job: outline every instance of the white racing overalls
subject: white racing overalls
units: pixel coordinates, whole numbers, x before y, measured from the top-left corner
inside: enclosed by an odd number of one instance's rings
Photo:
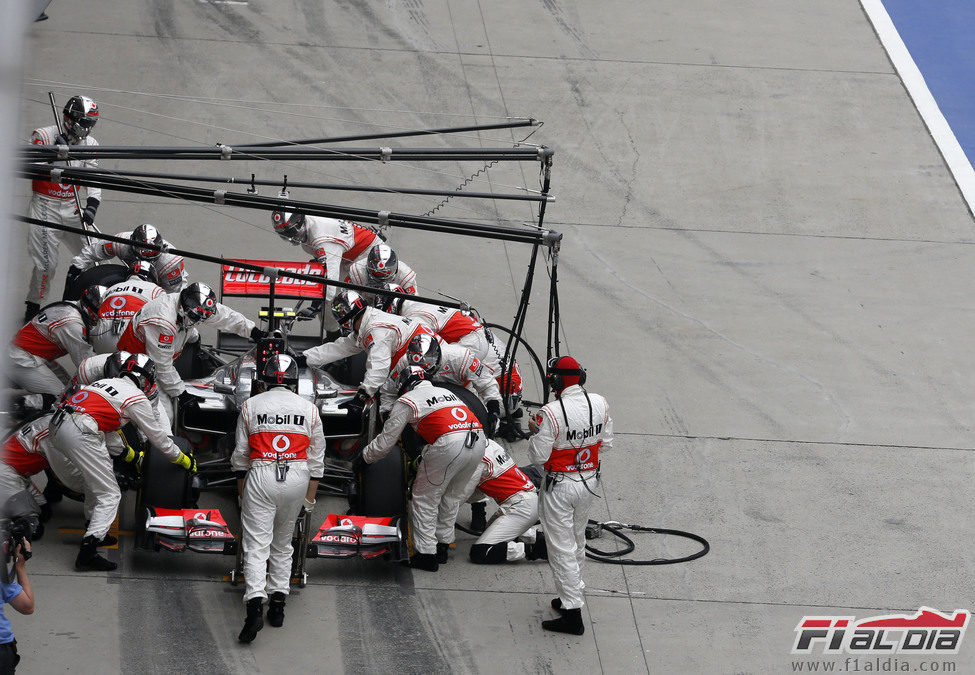
[[[457,309],[410,300],[403,300],[399,310],[400,315],[416,319],[442,338],[445,343],[458,344],[471,350],[484,365],[496,376],[500,375],[499,368],[499,351],[492,348],[485,328],[477,318],[470,313]]]
[[[398,260],[396,273],[383,281],[401,286],[406,293],[415,295],[417,291],[416,274],[414,270],[403,261]],[[367,265],[368,249],[366,254],[349,267],[348,274],[344,281],[366,287],[373,286],[374,282],[370,281]],[[363,291],[359,291],[360,295],[370,302],[376,295]],[[381,243],[376,240],[376,244]]]
[[[531,463],[544,463],[546,478],[539,497],[539,515],[546,539],[549,563],[554,575],[556,588],[564,609],[581,608],[584,604],[584,586],[582,571],[585,558],[585,532],[591,504],[599,485],[599,454],[612,448],[613,434],[608,405],[604,397],[586,392],[580,384],[564,388],[559,397],[539,409],[532,421],[537,430],[529,441],[529,459]]]
[[[33,262],[33,269],[26,301],[41,304],[48,297],[53,276],[59,261],[59,244],[63,240],[73,254],[82,250],[82,236],[32,224],[28,234],[28,250]],[[74,196],[77,186],[35,179],[32,184],[32,194],[28,207],[28,217],[75,227],[82,227]],[[34,130],[29,142],[36,145],[54,145],[58,133],[57,126],[53,125]],[[97,167],[97,161],[93,159],[54,162],[54,166]],[[83,209],[87,198],[101,199],[101,188],[87,187],[85,198],[80,201]],[[98,145],[97,141],[90,135],[78,141],[77,145],[92,146]]]
[[[236,432],[236,446],[231,458],[232,468],[237,472],[248,471],[241,501],[242,542],[244,554],[245,602],[255,597],[265,597],[274,592],[289,593],[293,549],[292,540],[294,525],[311,479],[321,479],[324,469],[323,460],[326,443],[318,410],[315,405],[283,387],[275,387],[246,401],[241,409]]]
[[[92,355],[92,349],[86,340],[87,330],[80,311],[75,303],[65,302],[56,302],[41,309],[35,317],[16,333],[9,351],[8,374],[15,385],[30,392],[57,395],[63,391],[68,382],[57,371],[64,372],[54,361],[68,354],[76,366],[84,359]]]
[[[376,393],[386,380],[391,369],[403,356],[411,339],[416,335],[430,333],[429,329],[414,321],[384,312],[371,306],[367,306],[362,315],[358,331],[352,335],[341,337],[334,341],[303,351],[309,366],[320,367],[367,350],[366,373],[360,387],[370,396]]]
[[[107,295],[99,310],[99,319],[97,324],[89,330],[89,341],[97,354],[115,352],[117,343],[128,324],[139,310],[150,301],[166,293],[160,286],[132,275],[129,279],[109,287]]]
[[[97,354],[86,359],[79,364],[78,370],[72,381],[77,385],[89,385],[99,380],[106,379],[105,364],[112,354]],[[171,423],[166,407],[162,403],[158,393],[150,402],[154,412],[163,428],[170,429]]]
[[[410,515],[415,552],[423,554],[436,554],[437,543],[451,544],[455,537],[454,527],[459,508],[464,499],[466,487],[484,454],[486,436],[477,418],[456,395],[427,381],[423,381],[399,398],[393,406],[381,432],[363,449],[362,458],[370,464],[386,456],[396,443],[406,425],[412,425],[425,442],[419,467],[412,488]]]
[[[117,349],[128,351],[134,354],[145,353],[156,363],[156,380],[162,405],[166,407],[168,418],[174,419],[173,400],[185,391],[185,386],[174,365],[185,344],[199,339],[197,327],[186,328],[177,322],[177,310],[180,294],[163,294],[146,304],[137,312],[123,332],[117,344]],[[248,338],[255,324],[238,312],[218,302],[214,315],[198,324],[226,330]]]
[[[501,406],[500,390],[493,373],[482,364],[472,351],[459,345],[440,342],[441,362],[437,373],[430,378],[435,382],[450,382],[474,391],[483,403],[496,399]],[[402,370],[410,366],[407,356],[402,356],[396,363],[380,390],[381,403],[380,408],[383,413],[389,410],[395,401],[398,393],[398,378]]]
[[[171,462],[179,457],[180,451],[168,434],[168,430],[162,427],[144,393],[128,378],[109,378],[83,386],[58,407],[50,423],[51,462],[54,467],[53,455],[59,453],[69,460],[80,472],[83,480],[86,505],[91,504],[90,522],[85,535],[102,540],[116,517],[121,494],[113,472],[112,456],[120,453],[124,446],[116,431],[129,422],[134,423],[153,445],[152,451],[162,452]]]
[[[131,244],[101,240],[92,240],[91,244],[87,245],[71,261],[72,266],[84,271],[113,258],[117,258],[130,267],[141,259]],[[176,293],[186,286],[189,278],[184,269],[184,257],[163,250],[151,263],[156,273],[158,284],[166,293]],[[133,231],[118,232],[115,237],[131,239]],[[173,246],[164,239],[162,245],[164,249],[169,249]]]
[[[507,450],[493,440],[488,440],[479,470],[475,472],[465,490],[464,496],[467,501],[477,500],[485,496],[491,497],[498,505],[498,511],[488,526],[476,541],[474,546],[489,546],[506,542],[505,561],[516,561],[526,557],[526,543],[534,544],[537,534],[535,525],[538,521],[538,493],[533,483],[517,466],[511,458]]]

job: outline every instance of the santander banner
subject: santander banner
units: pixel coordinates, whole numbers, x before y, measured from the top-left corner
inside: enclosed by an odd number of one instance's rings
[[[223,265],[221,283],[223,295],[231,296],[267,296],[270,292],[270,278],[261,272],[227,265]],[[275,284],[275,295],[282,297],[319,299],[323,297],[323,285],[309,281],[279,276]],[[239,262],[266,267],[274,267],[284,271],[313,276],[324,277],[324,269],[322,263],[312,262],[294,262],[267,260],[239,259]]]

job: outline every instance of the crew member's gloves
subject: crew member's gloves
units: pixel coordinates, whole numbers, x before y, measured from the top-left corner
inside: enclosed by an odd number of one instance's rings
[[[352,399],[339,405],[338,408],[348,410],[349,416],[361,417],[366,404],[371,398],[364,390],[360,388]]]
[[[486,408],[488,412],[486,420],[486,427],[485,432],[489,438],[493,438],[497,433],[500,423],[500,418],[501,414],[499,401],[495,400],[491,400],[486,403]]]
[[[198,467],[196,460],[193,456],[180,452],[179,457],[171,462],[183,468],[192,473],[196,472]]]
[[[302,515],[312,512],[318,500],[313,500],[309,501],[306,497],[305,499],[304,497],[302,507]]]
[[[200,333],[194,329],[190,331],[184,344],[189,345],[199,343],[201,339]]]
[[[83,211],[80,215],[84,224],[89,225],[93,225],[98,207],[100,202],[97,198],[89,197],[86,201],[85,207]]]
[[[140,471],[144,457],[144,452],[140,450],[136,450],[129,446],[126,450],[122,457],[123,461],[130,464],[134,464]]]
[[[316,300],[309,306],[302,309],[297,313],[296,318],[298,321],[310,320],[314,318],[319,314],[320,314],[324,306],[324,302],[320,300]]]
[[[78,267],[74,265],[71,265],[68,270],[66,277],[65,283],[65,287],[68,288],[72,287],[78,278],[84,271],[83,269]]]
[[[55,146],[62,145],[69,145],[69,139],[64,133],[60,133],[55,136],[54,143]]]
[[[256,326],[250,331],[250,338],[254,343],[259,342],[267,336],[267,332],[262,330]]]

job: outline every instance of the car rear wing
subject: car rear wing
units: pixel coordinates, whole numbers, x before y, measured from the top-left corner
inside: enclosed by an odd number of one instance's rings
[[[294,315],[290,309],[277,306],[277,299],[311,300],[322,300],[324,287],[312,281],[268,274],[251,269],[222,264],[219,288],[219,299],[223,303],[225,297],[268,298],[270,306],[262,309],[260,313],[261,318],[268,319],[269,325],[274,326],[282,320],[292,319]],[[237,259],[240,263],[265,268],[266,272],[274,269],[308,276],[325,277],[324,264],[317,262],[299,262],[261,259]],[[252,346],[246,338],[220,331],[217,337],[217,347],[221,349],[244,352]],[[324,329],[322,317],[318,323],[318,336],[291,336],[290,340],[296,348],[301,349],[320,344]]]

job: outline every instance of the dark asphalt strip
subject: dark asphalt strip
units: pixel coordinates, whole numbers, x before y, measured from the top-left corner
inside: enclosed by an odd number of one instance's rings
[[[121,673],[172,673],[208,675],[233,672],[234,668],[223,657],[215,646],[226,641],[216,641],[204,618],[205,612],[198,595],[197,584],[189,584],[181,579],[129,579],[120,580],[119,601],[120,668]]]
[[[374,585],[349,587],[337,594],[338,622],[344,670],[350,673],[396,673],[400,675],[415,674],[450,673],[451,669],[444,659],[441,651],[426,629],[426,622],[421,618],[420,605],[415,594],[411,569],[403,567],[396,572],[397,585]]]

